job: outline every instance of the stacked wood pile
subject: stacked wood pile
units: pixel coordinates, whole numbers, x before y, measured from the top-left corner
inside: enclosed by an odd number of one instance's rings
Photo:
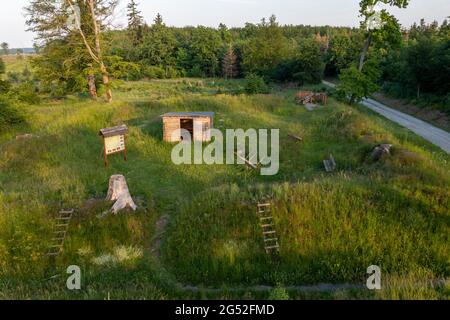
[[[327,103],[328,98],[327,94],[323,93],[315,93],[311,91],[299,91],[296,96],[297,102],[304,105],[309,104],[320,103],[326,105]]]

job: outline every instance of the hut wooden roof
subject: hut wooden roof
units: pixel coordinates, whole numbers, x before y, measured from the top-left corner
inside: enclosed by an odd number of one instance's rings
[[[123,126],[118,126],[110,128],[102,129],[99,134],[100,135],[106,138],[118,135],[123,135],[127,133],[128,133],[128,127],[125,125],[121,125]]]
[[[168,113],[161,115],[161,119],[162,118],[172,117],[181,118],[185,117],[188,118],[206,117],[213,118],[214,116],[214,112],[172,112]]]

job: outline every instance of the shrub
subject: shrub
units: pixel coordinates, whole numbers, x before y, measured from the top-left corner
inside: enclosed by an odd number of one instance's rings
[[[0,128],[3,128],[9,125],[13,125],[18,124],[24,122],[24,118],[17,108],[10,99],[7,98],[3,96],[0,96]]]
[[[279,286],[276,287],[272,289],[269,295],[269,300],[289,300],[290,298],[290,297],[286,289],[279,285]]]
[[[269,93],[269,88],[264,79],[261,77],[255,74],[251,73],[246,76],[245,91],[248,94],[265,94]]]
[[[165,77],[165,71],[163,68],[156,66],[143,66],[142,69],[142,76],[151,79],[164,79]]]
[[[25,82],[21,84],[13,90],[16,94],[17,99],[23,102],[25,102],[31,104],[39,104],[41,99],[38,93],[38,89],[34,83],[30,81],[29,82]]]
[[[0,74],[1,74],[5,73],[6,69],[6,67],[4,62],[0,57]]]
[[[349,101],[350,103],[357,102],[361,101],[363,98],[367,97],[377,90],[379,88],[375,82],[379,74],[376,69],[371,68],[367,67],[361,73],[354,65],[348,68],[343,70],[339,78],[341,82],[337,89],[337,94],[340,99]]]

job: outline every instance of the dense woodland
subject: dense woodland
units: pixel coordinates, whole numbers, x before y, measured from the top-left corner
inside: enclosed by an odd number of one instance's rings
[[[38,55],[32,59],[31,66],[21,73],[9,72],[0,85],[0,91],[11,99],[29,103],[39,103],[40,96],[63,97],[69,94],[85,94],[97,98],[97,92],[110,91],[115,85],[108,80],[126,80],[159,79],[182,77],[205,77],[246,78],[249,83],[247,93],[265,93],[269,89],[264,83],[273,82],[303,84],[318,83],[325,77],[341,77],[341,97],[351,97],[350,103],[381,89],[394,97],[410,99],[434,106],[450,114],[450,26],[448,21],[427,23],[423,21],[408,28],[402,28],[394,17],[386,13],[385,22],[387,26],[380,31],[367,33],[363,22],[361,28],[297,26],[279,24],[275,15],[256,24],[248,23],[242,28],[229,28],[222,23],[216,29],[202,26],[178,28],[167,26],[159,13],[150,24],[144,20],[135,1],[131,1],[128,6],[128,28],[124,30],[112,30],[106,22],[100,26],[90,26],[88,14],[82,16],[80,31],[82,35],[72,30],[61,31],[61,27],[50,24],[43,24],[38,15],[44,14],[39,0],[34,0],[27,9],[30,29],[38,34],[36,48]],[[104,22],[110,13],[100,2],[96,13]],[[101,41],[100,61],[92,52],[97,40]],[[393,5],[405,7],[408,1],[391,1]],[[92,43],[88,51],[83,45],[84,38],[86,43]],[[101,38],[97,37],[96,28],[101,28]],[[4,64],[0,64],[0,74],[5,72]],[[364,15],[364,0],[361,4],[361,15]],[[7,52],[7,44],[2,44],[3,52]],[[4,96],[0,103],[6,104]],[[17,121],[15,116],[8,121]]]

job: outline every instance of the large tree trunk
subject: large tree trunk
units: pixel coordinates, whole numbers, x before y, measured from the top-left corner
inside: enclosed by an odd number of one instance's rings
[[[97,90],[95,80],[95,76],[93,75],[89,75],[88,78],[88,83],[89,91],[91,98],[96,99],[97,99],[98,95],[97,94]]]
[[[137,207],[132,198],[129,191],[126,181],[125,177],[122,175],[114,175],[110,177],[108,193],[106,200],[109,201],[116,201],[111,210],[115,214],[124,209],[128,207],[135,211]]]
[[[106,68],[103,60],[100,39],[100,31],[97,20],[94,7],[94,0],[89,0],[89,4],[91,12],[92,21],[94,29],[96,51],[101,73],[102,73],[103,85],[105,86],[106,98],[108,103],[112,102],[112,92],[109,86],[109,75]]]
[[[99,65],[102,76],[103,83],[106,89],[106,98],[107,102],[112,102],[112,94],[111,90],[109,86],[109,75],[103,60],[101,47],[100,36],[100,30],[98,25],[97,18],[95,11],[95,0],[88,0],[94,32],[95,40],[95,48],[96,54],[89,43],[87,38],[81,27],[80,23],[77,24],[77,27],[87,50],[92,59]],[[74,5],[71,0],[67,0],[67,1],[71,8],[75,11]]]
[[[362,72],[364,65],[367,53],[370,47],[372,40],[372,33],[369,33],[369,34],[368,38],[367,38],[362,51],[361,53],[359,65],[359,71]]]
[[[113,97],[112,96],[112,92],[109,85],[110,80],[109,79],[109,75],[102,61],[101,65],[101,69],[100,67],[102,73],[103,85],[105,86],[106,92],[106,99],[108,103],[112,102]]]

